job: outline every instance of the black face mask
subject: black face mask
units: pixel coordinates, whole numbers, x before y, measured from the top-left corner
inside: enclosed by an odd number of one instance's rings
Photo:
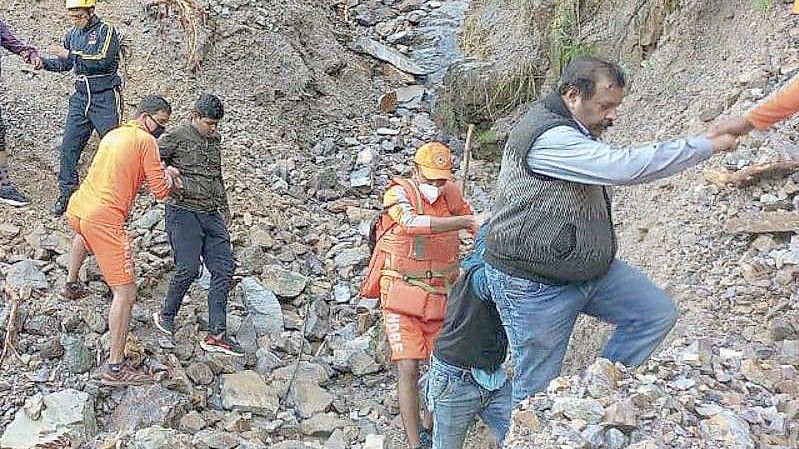
[[[151,135],[155,138],[158,139],[165,131],[165,127],[159,124],[154,130],[150,131]]]
[[[156,122],[156,126],[154,129],[150,130],[149,126],[145,124],[145,125],[152,136],[157,139],[165,132],[165,127],[157,122],[151,115],[147,115],[155,124]]]

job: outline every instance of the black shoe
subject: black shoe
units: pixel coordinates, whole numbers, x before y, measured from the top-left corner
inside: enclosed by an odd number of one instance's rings
[[[0,201],[13,206],[19,207],[23,206],[28,205],[30,201],[23,195],[19,192],[13,184],[8,184],[6,185],[0,186]]]
[[[52,214],[57,217],[62,216],[65,212],[67,208],[69,200],[71,194],[69,195],[65,195],[61,194],[57,200],[52,209]]]

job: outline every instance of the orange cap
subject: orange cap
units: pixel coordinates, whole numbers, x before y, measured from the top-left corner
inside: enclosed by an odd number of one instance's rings
[[[452,179],[452,170],[453,164],[451,151],[447,146],[439,142],[430,142],[419,147],[416,152],[414,157],[414,161],[419,167],[423,176],[428,179],[433,180],[443,179],[448,180]]]

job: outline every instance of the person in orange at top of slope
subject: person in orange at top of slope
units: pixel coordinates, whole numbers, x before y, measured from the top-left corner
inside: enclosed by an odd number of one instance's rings
[[[419,374],[419,361],[430,359],[434,339],[442,327],[449,286],[458,278],[459,230],[477,230],[472,208],[465,200],[459,187],[452,182],[452,155],[449,148],[437,141],[422,146],[415,152],[412,178],[396,178],[391,181],[383,199],[384,212],[378,219],[372,232],[376,240],[367,275],[361,290],[362,297],[381,298],[387,337],[392,351],[391,359],[398,365],[398,391],[400,410],[410,448],[430,447],[430,430],[433,421],[428,411],[424,413],[425,429],[419,429],[419,392],[417,386]]]
[[[712,126],[709,132],[711,138],[725,134],[740,136],[748,133],[754,129],[766,130],[775,124],[799,112],[799,76],[796,76],[782,89],[768,97],[764,102],[752,109],[744,116],[736,116],[721,120]]]
[[[84,181],[70,199],[66,213],[70,225],[77,234],[73,241],[66,283],[60,294],[67,299],[80,299],[89,293],[78,281],[79,269],[89,253],[94,253],[104,279],[113,292],[113,300],[109,314],[109,326],[111,338],[108,362],[101,376],[101,383],[112,386],[140,385],[152,381],[151,377],[124,362],[124,352],[132,310],[136,297],[136,286],[130,242],[124,227],[131,207],[142,184],[145,180],[150,190],[159,200],[165,199],[173,188],[180,188],[179,171],[173,167],[162,168],[157,142],[154,136],[161,134],[171,114],[171,105],[160,96],[147,96],[138,105],[135,119],[105,135],[102,140]]]

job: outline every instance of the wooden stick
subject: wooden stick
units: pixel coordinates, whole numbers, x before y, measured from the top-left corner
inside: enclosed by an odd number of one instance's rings
[[[734,172],[726,170],[706,170],[705,175],[706,179],[718,187],[723,188],[728,185],[735,187],[742,187],[753,184],[761,178],[768,176],[778,176],[791,173],[799,169],[799,161],[795,160],[780,160],[761,164],[753,165]]]
[[[6,326],[5,339],[4,337],[2,352],[0,352],[0,368],[1,370],[4,361],[9,352],[12,352],[18,356],[17,352],[13,345],[13,337],[17,334],[16,323],[16,316],[20,301],[17,293],[6,283],[2,283],[2,291],[8,296],[11,306]]]
[[[468,178],[471,155],[471,148],[474,130],[475,126],[471,123],[468,127],[466,140],[464,148],[463,157],[461,167],[462,167],[461,180],[461,189],[464,196],[466,195],[467,179]]]

